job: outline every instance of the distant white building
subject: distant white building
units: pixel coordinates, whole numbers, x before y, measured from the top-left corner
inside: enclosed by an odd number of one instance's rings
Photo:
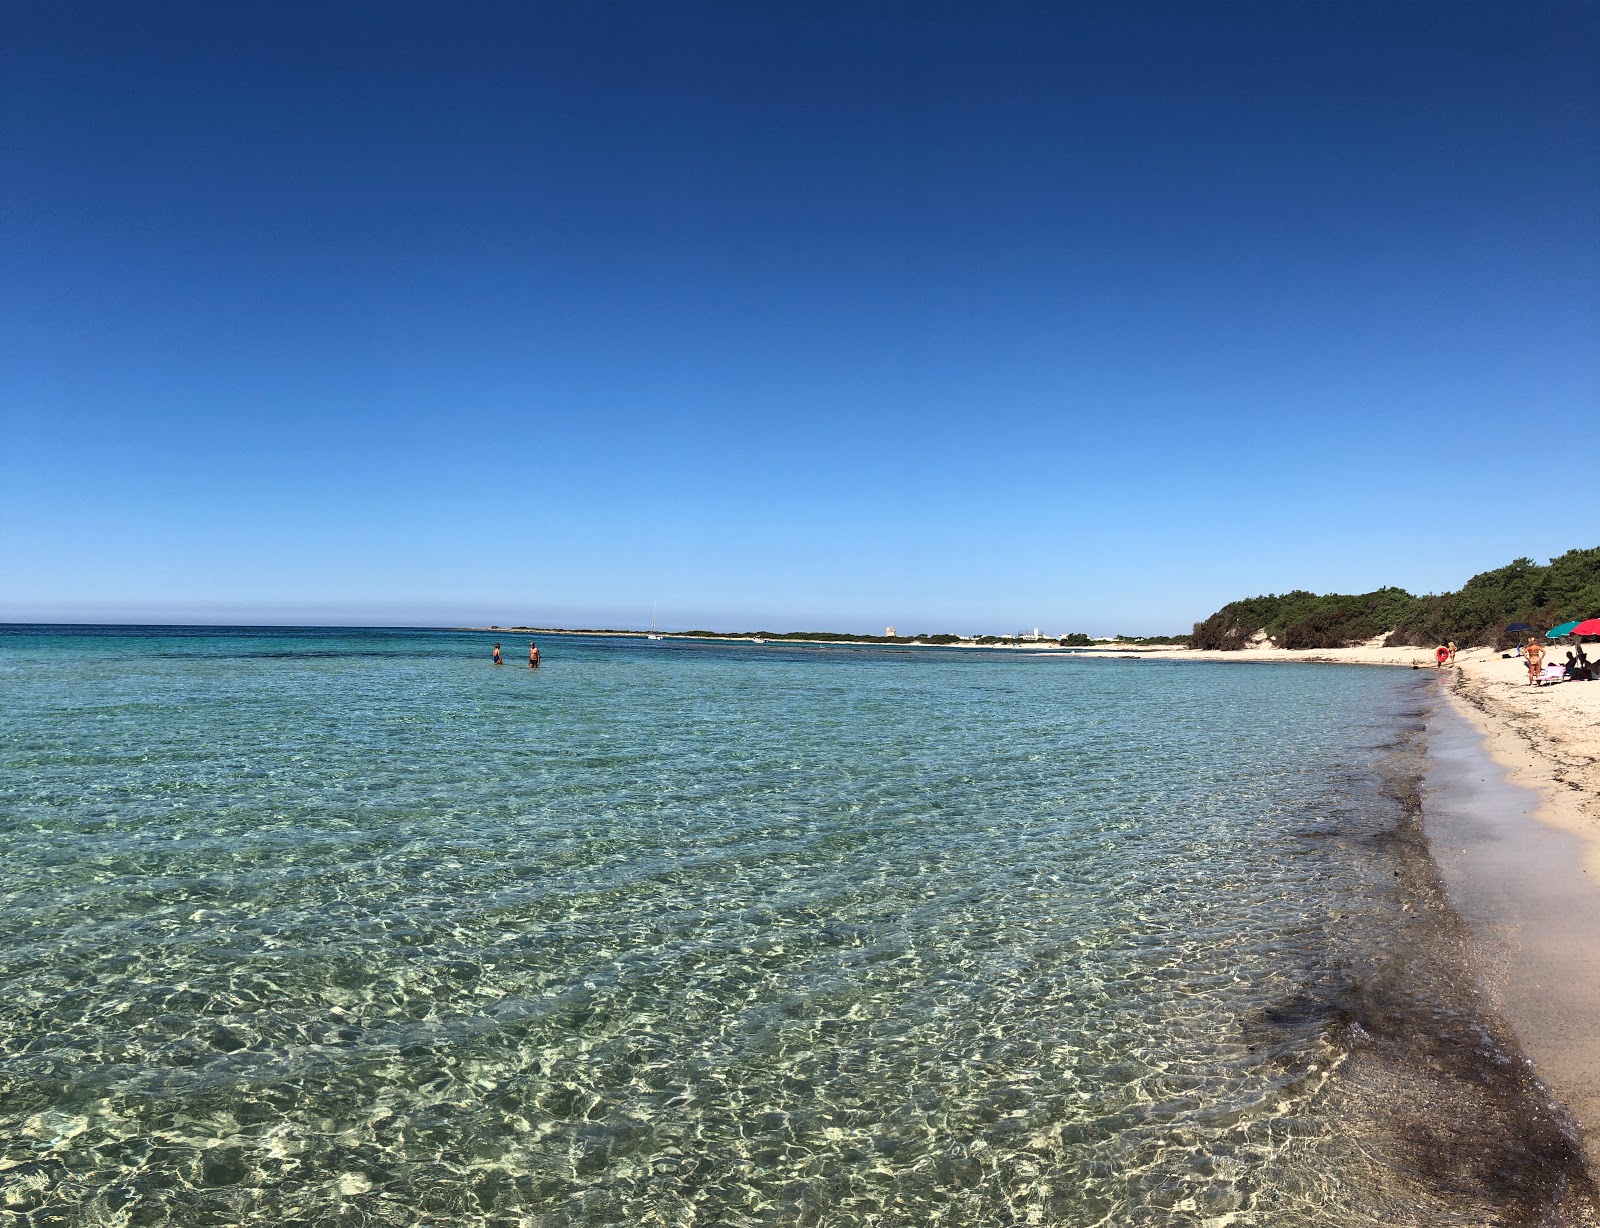
[[[885,636],[891,638],[896,637],[897,632],[895,626],[886,626]]]

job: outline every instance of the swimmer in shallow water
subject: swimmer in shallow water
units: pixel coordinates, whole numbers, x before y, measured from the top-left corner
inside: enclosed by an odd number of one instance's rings
[[[540,664],[540,653],[534,641],[530,641],[529,646],[529,656],[528,660],[530,669],[537,669]]]
[[[497,641],[493,647],[492,660],[494,665],[498,666],[502,664],[501,645]]]

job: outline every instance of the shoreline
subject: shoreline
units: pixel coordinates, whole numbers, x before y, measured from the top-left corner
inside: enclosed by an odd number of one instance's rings
[[[1229,652],[1153,647],[1082,650],[1081,656],[1223,662],[1245,664],[1300,663],[1362,665],[1434,670],[1440,684],[1428,722],[1422,828],[1452,908],[1468,928],[1475,976],[1491,1007],[1510,1027],[1535,1072],[1577,1126],[1588,1167],[1600,1175],[1600,959],[1600,682],[1529,687],[1523,662],[1486,647],[1460,651],[1456,666],[1437,670],[1431,652],[1421,648],[1386,648],[1377,642],[1346,649],[1288,650],[1265,647]]]
[[[1422,831],[1450,908],[1466,929],[1469,970],[1490,1009],[1511,1031],[1518,1049],[1556,1103],[1546,1109],[1580,1143],[1589,1172],[1600,1171],[1600,1048],[1589,1022],[1600,1017],[1600,951],[1592,940],[1600,935],[1600,886],[1583,866],[1587,850],[1581,833],[1553,821],[1543,792],[1517,780],[1496,749],[1500,731],[1479,722],[1476,712],[1445,691],[1426,720],[1426,762],[1421,791]]]
[[[1508,1021],[1541,1078],[1578,1121],[1590,1170],[1600,1172],[1600,988],[1600,755],[1600,683],[1564,683],[1544,689],[1526,686],[1521,662],[1491,653],[1463,664],[1441,689],[1440,711],[1430,723],[1430,785],[1423,822],[1454,907],[1467,923],[1479,952],[1481,983],[1497,1011]],[[1464,759],[1452,722],[1469,729],[1474,744]],[[1455,780],[1444,779],[1455,757]]]
[[[1386,648],[1379,640],[1342,649],[1288,650],[1265,645],[1229,653],[1164,646],[1096,647],[1075,655],[1109,659],[1380,666],[1432,670],[1438,683],[1427,729],[1422,801],[1423,833],[1451,908],[1467,928],[1470,968],[1490,1008],[1509,1026],[1520,1050],[1557,1103],[1547,1110],[1577,1136],[1589,1172],[1600,1175],[1600,950],[1600,682],[1528,687],[1523,661],[1487,647],[1461,650],[1453,667],[1437,668],[1431,651],[1418,647]]]
[[[1537,792],[1541,800],[1539,819],[1573,833],[1585,843],[1584,868],[1600,881],[1600,683],[1562,683],[1554,687],[1527,687],[1520,662],[1494,658],[1469,662],[1450,679],[1446,691],[1457,708],[1485,733],[1490,752],[1517,784]]]

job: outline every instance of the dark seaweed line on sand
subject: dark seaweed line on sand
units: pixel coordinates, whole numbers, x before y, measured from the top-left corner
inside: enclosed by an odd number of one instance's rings
[[[1393,805],[1397,822],[1369,839],[1389,859],[1402,922],[1387,953],[1365,977],[1350,982],[1319,1006],[1323,1025],[1350,1055],[1341,1075],[1362,1085],[1375,1099],[1389,1160],[1410,1177],[1452,1197],[1495,1208],[1498,1223],[1518,1228],[1557,1228],[1600,1223],[1600,1192],[1585,1162],[1579,1127],[1522,1054],[1509,1025],[1490,1008],[1475,980],[1470,930],[1450,904],[1424,828],[1421,789],[1426,741],[1424,708],[1404,713],[1401,730],[1380,763],[1381,791]],[[1403,1094],[1420,1086],[1427,1093],[1419,1097]]]

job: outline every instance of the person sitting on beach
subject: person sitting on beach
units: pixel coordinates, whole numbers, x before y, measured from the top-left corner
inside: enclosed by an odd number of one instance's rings
[[[1527,664],[1529,683],[1531,686],[1540,675],[1544,657],[1544,648],[1535,640],[1530,638],[1523,651],[1524,658]]]
[[[535,669],[539,667],[540,663],[540,654],[535,642],[530,641],[529,646],[529,656],[528,660],[530,669]]]
[[[497,666],[502,665],[501,645],[497,642],[493,646],[492,658],[493,664]]]

